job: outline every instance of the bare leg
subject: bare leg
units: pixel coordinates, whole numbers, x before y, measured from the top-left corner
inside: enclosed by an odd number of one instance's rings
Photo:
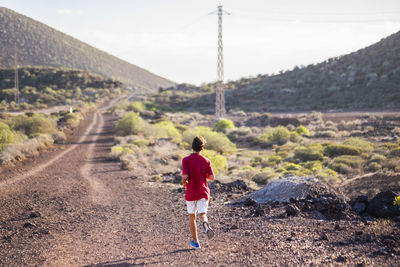
[[[197,231],[196,220],[196,214],[189,214],[189,218],[190,230],[191,233],[193,238],[193,240],[196,244],[198,241]]]
[[[208,222],[207,214],[205,213],[200,213],[199,216],[200,221],[203,222]]]
[[[210,226],[208,223],[207,213],[200,213],[199,216],[200,220],[202,223],[202,227],[204,231],[204,233],[206,233],[208,238],[210,238],[214,237],[215,232],[214,231]]]

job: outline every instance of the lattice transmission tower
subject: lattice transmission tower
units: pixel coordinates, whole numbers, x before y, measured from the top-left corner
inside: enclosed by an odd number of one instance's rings
[[[224,10],[223,9],[222,5],[219,5],[217,10],[209,14],[218,15],[218,45],[217,68],[217,72],[216,95],[216,119],[220,119],[224,117],[226,112],[225,107],[224,83],[224,71],[223,48],[223,32],[222,21],[223,15],[229,15],[231,14]]]

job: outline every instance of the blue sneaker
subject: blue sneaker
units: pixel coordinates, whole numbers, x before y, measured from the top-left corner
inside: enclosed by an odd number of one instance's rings
[[[196,250],[201,248],[200,245],[200,243],[199,242],[195,243],[194,243],[193,239],[190,244],[191,247]]]

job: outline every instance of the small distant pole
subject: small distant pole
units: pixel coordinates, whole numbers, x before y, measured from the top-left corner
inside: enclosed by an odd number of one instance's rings
[[[223,40],[222,36],[223,31],[222,24],[222,19],[223,15],[230,15],[230,13],[226,12],[220,4],[217,10],[209,14],[218,14],[218,47],[217,68],[217,72],[216,95],[216,116],[217,120],[218,120],[224,117],[226,112],[225,106],[224,83],[224,72],[223,49]]]
[[[15,43],[14,45],[14,62],[15,80],[15,94],[14,101],[18,106],[19,102],[19,81],[18,72],[17,55],[17,49]]]

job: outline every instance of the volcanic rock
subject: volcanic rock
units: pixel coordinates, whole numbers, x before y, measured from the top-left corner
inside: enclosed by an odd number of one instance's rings
[[[398,194],[392,191],[383,191],[385,192],[378,193],[370,202],[367,207],[367,212],[371,215],[377,218],[393,218],[397,216],[400,216],[400,207],[398,206],[393,205],[393,202],[395,198]]]

